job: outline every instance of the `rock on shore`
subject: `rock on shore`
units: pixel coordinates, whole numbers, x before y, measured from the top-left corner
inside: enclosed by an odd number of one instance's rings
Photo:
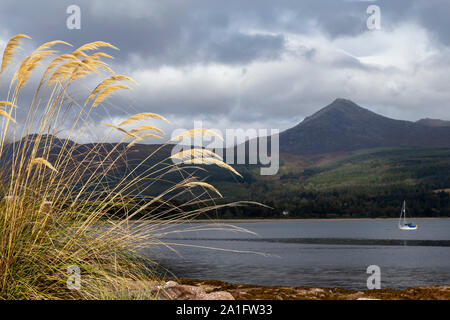
[[[338,288],[298,287],[276,287],[226,283],[221,281],[205,280],[178,279],[175,281],[169,281],[159,287],[159,297],[163,299],[190,300],[256,300],[260,299],[275,300],[379,300],[450,300],[450,286],[446,286],[414,287],[401,290],[395,289],[363,290],[353,290]]]
[[[206,291],[206,287],[201,285],[196,286],[194,285],[186,285],[180,284],[174,281],[167,281],[163,286],[159,286],[157,289],[159,292],[159,297],[163,299],[176,300],[234,300],[234,298],[229,292],[221,291],[216,291],[208,293]]]

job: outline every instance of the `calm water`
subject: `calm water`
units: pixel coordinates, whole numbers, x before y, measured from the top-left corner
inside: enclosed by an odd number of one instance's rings
[[[176,230],[182,229],[186,231],[168,235],[164,241],[183,246],[175,246],[178,254],[162,247],[145,250],[145,254],[157,260],[166,268],[178,277],[185,278],[222,280],[233,283],[247,283],[264,285],[313,286],[331,287],[335,286],[356,289],[365,289],[368,275],[365,268],[370,265],[378,265],[381,269],[381,285],[385,288],[401,288],[426,285],[450,285],[450,220],[415,220],[420,229],[413,231],[402,231],[397,228],[397,220],[311,221],[297,221],[234,223],[232,225],[252,231],[256,234],[218,230],[191,231],[192,227],[206,229],[215,226],[204,224],[177,225]],[[220,248],[220,250],[203,248],[198,247]]]

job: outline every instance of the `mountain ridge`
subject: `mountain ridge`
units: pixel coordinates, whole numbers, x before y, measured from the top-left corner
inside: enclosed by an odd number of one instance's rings
[[[279,141],[281,153],[304,156],[311,156],[347,152],[365,149],[388,147],[450,147],[450,121],[431,119],[422,119],[416,122],[392,119],[376,113],[360,106],[350,100],[338,98],[328,105],[311,115],[295,126],[280,133]],[[134,153],[138,150],[144,151],[143,155],[153,151],[160,144],[137,144],[129,150]],[[93,147],[96,143],[77,143],[70,141],[68,146],[76,145],[77,153],[82,153]],[[53,141],[54,146],[62,146],[65,139],[56,137]],[[109,149],[118,143],[101,143],[103,148]],[[164,155],[170,154],[170,145],[166,145]],[[34,139],[36,134],[31,134],[27,139]],[[46,140],[44,135],[41,140]],[[249,144],[248,139],[245,144]]]
[[[418,124],[431,127],[449,127],[450,125],[450,121],[446,120],[436,119],[427,118],[423,118],[415,122],[417,124]]]
[[[305,119],[297,125],[280,133],[280,151],[295,154],[316,154],[349,151],[382,147],[450,147],[450,127],[444,126],[429,126],[409,121],[392,119],[378,114],[362,107],[347,99],[338,98],[328,105]]]

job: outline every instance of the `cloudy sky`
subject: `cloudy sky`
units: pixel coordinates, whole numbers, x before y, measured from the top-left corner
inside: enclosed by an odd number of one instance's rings
[[[203,0],[144,0],[110,1],[42,0],[36,1],[2,0],[0,14],[0,48],[2,49],[11,36],[23,32],[33,39],[27,40],[21,53],[24,57],[39,43],[57,39],[67,41],[76,47],[88,42],[99,40],[110,42],[121,49],[116,52],[106,50],[116,57],[110,64],[117,73],[130,75],[140,84],[132,90],[108,100],[120,108],[99,108],[94,115],[93,122],[118,122],[126,117],[126,112],[157,112],[169,118],[174,124],[168,130],[178,127],[191,128],[194,120],[202,120],[205,126],[216,128],[289,128],[339,97],[346,98],[383,115],[399,119],[416,120],[426,117],[450,119],[450,0],[380,0],[376,1],[326,0],[229,0],[225,1]],[[81,8],[81,30],[70,30],[66,27],[67,7],[74,4]],[[366,9],[373,3],[381,8],[381,30],[369,30],[366,23],[368,16]]]

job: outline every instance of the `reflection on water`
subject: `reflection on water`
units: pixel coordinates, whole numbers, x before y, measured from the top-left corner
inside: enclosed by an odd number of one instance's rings
[[[216,230],[210,231],[193,231],[172,234],[164,240],[174,245],[178,253],[162,248],[150,248],[144,251],[146,255],[156,260],[178,277],[202,279],[214,279],[237,283],[248,283],[265,285],[314,286],[331,287],[335,286],[358,289],[364,289],[368,275],[366,271],[367,266],[374,264],[381,267],[382,287],[388,288],[401,288],[424,285],[450,285],[450,220],[420,220],[418,231],[399,231],[395,220],[308,221],[234,223],[234,225],[251,230],[257,235]],[[176,229],[192,229],[196,224],[176,226]],[[206,249],[200,247],[214,247],[222,250]],[[205,225],[197,224],[204,229]]]

